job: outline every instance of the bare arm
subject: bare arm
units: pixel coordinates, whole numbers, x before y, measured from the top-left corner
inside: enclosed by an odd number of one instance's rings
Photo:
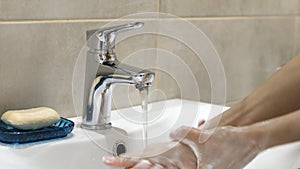
[[[221,125],[228,125],[239,126],[248,125],[257,122],[269,119],[283,115],[287,113],[292,112],[300,108],[300,54],[286,64],[282,69],[277,72],[267,80],[253,92],[239,103],[224,113],[221,121]]]
[[[293,142],[298,141],[300,141],[300,110],[296,111],[283,116],[272,119],[262,122],[257,123],[249,126],[249,130],[259,139],[256,140],[260,140],[260,145],[261,149],[264,149],[279,145]]]
[[[192,145],[197,147],[198,153],[194,153],[184,145],[180,144],[172,149],[166,154],[149,158],[133,159],[135,158],[104,158],[104,162],[111,166],[133,168],[196,168],[196,165],[201,168],[227,168],[236,169],[244,167],[248,163],[262,150],[274,146],[300,140],[300,61],[300,54],[294,58],[279,71],[270,78],[240,103],[224,113],[221,121],[221,125],[232,125],[241,127],[232,127],[226,126],[217,128],[207,142],[199,142],[199,137],[206,133],[198,129],[185,127],[172,134],[172,138],[182,142],[182,135]],[[190,165],[182,165],[185,167],[180,167],[180,163],[188,161]],[[160,145],[160,147],[166,147],[169,143]],[[195,159],[199,152],[201,159]],[[216,152],[224,152],[217,155]]]

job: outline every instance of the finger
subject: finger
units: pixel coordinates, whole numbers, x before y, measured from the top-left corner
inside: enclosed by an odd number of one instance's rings
[[[201,132],[201,130],[194,128],[183,126],[179,128],[175,131],[170,134],[171,135],[169,136],[175,140],[180,141],[184,139],[194,140],[198,140]]]
[[[140,160],[139,158],[127,157],[116,157],[108,156],[104,156],[103,158],[103,162],[107,165],[115,167],[131,167],[137,164]]]

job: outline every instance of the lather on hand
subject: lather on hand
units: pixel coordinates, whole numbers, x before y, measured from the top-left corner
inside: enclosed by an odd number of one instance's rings
[[[124,167],[130,169],[172,169],[174,168],[183,169],[239,169],[253,159],[260,151],[259,146],[251,133],[246,128],[242,129],[233,127],[223,127],[217,128],[212,136],[204,143],[199,142],[201,134],[207,134],[207,133],[195,128],[185,127],[181,127],[170,135],[176,141],[174,142],[158,144],[147,147],[143,155],[139,158],[122,157],[116,158],[104,159],[104,162],[109,165],[117,167]],[[164,149],[170,149],[164,153]],[[241,158],[235,158],[237,157],[243,157]],[[180,141],[181,143],[175,142]]]

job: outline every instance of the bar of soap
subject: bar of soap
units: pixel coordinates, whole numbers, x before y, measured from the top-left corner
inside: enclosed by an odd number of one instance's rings
[[[29,109],[23,110],[18,110],[8,111],[3,114],[1,118],[2,121],[7,124],[15,128],[22,130],[34,130],[39,129],[50,126],[51,125],[57,122],[60,118],[59,114],[54,110],[50,108],[46,107],[40,107],[38,108]]]

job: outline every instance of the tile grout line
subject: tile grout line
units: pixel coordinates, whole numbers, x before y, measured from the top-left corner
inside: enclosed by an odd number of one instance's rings
[[[157,68],[159,59],[158,58],[159,39],[159,35],[156,35],[156,53],[155,60],[156,58],[155,65],[155,77],[154,81],[156,82],[155,85],[155,89],[158,89],[158,70]],[[158,17],[160,17],[160,0],[157,0],[157,10],[156,12],[158,13]],[[159,33],[159,23],[157,26],[157,30]],[[158,99],[158,94],[157,93],[155,101],[156,100]],[[158,20],[161,18],[157,18]]]
[[[295,18],[294,27],[295,30],[294,35],[294,42],[293,49],[294,47],[293,51],[293,55],[297,55],[299,51],[297,51],[298,49],[298,45],[296,44],[300,42],[298,42],[299,30],[298,32],[299,28],[299,23],[298,25],[299,20],[296,16]]]
[[[158,0],[157,1],[157,11],[156,11],[159,15],[160,13],[160,2],[162,1]]]
[[[298,13],[299,10],[300,0],[298,0],[297,3],[297,8],[298,6],[297,11],[297,16],[295,18],[295,24],[294,22],[295,26],[294,24],[295,32],[294,45],[293,54],[295,55],[299,54],[296,52],[300,52],[298,50],[298,45],[296,44],[300,42],[298,42],[299,30],[299,22],[300,20],[298,19],[300,15],[299,11]]]
[[[39,20],[0,20],[0,23],[8,24],[13,23],[63,23],[61,22],[66,23],[85,22],[93,22],[114,21],[119,19],[121,18],[107,18],[97,19],[88,18],[84,19],[59,19]],[[300,15],[281,15],[275,16],[277,15],[264,16],[260,15],[262,16],[214,16],[194,17],[180,17],[178,18],[189,20],[219,20],[224,19],[222,20],[237,19],[272,19],[285,18],[296,17],[300,17]],[[157,18],[127,18],[122,20],[129,20],[127,21],[134,20],[138,20],[136,19],[145,20],[153,20]],[[169,20],[174,20],[174,18],[164,18],[162,19]]]

